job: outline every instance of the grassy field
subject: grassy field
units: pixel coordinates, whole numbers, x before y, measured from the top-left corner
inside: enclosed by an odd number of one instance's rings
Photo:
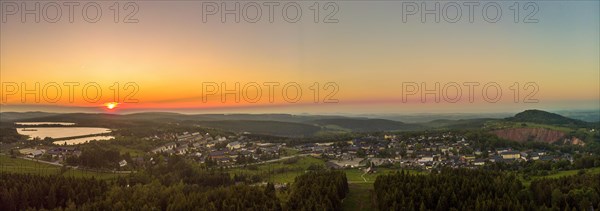
[[[0,155],[0,173],[25,173],[43,175],[57,175],[61,173],[61,167],[44,163],[33,161],[17,158],[12,158],[8,156],[4,155]],[[112,179],[118,177],[118,174],[96,172],[79,170],[75,169],[69,169],[61,174],[66,176],[83,177],[94,177],[100,179]]]
[[[138,149],[135,149],[123,146],[116,145],[114,148],[120,152],[122,154],[128,153],[133,157],[143,156],[147,153],[143,151]]]
[[[278,183],[290,183],[294,181],[295,177],[305,173],[310,165],[324,165],[325,161],[321,159],[309,156],[304,157],[299,157],[297,162],[288,164],[286,164],[282,161],[274,163],[257,165],[255,170],[249,167],[229,169],[228,172],[232,174],[237,174],[260,175],[266,178],[267,181]],[[346,174],[349,183],[373,183],[378,175],[390,173],[397,171],[398,170],[383,168],[378,168],[376,173],[368,174],[364,174],[364,180],[361,176],[364,172],[360,169],[345,169],[343,170]],[[408,170],[413,173],[419,173],[416,171]]]
[[[523,128],[521,127],[530,128],[543,128],[553,130],[555,130],[567,133],[573,131],[573,129],[566,127],[557,126],[544,124],[540,124],[527,122],[521,122],[501,121],[491,121],[485,124],[487,128],[496,129],[517,128]]]
[[[344,172],[346,173],[347,179],[349,183],[374,183],[376,179],[377,176],[380,175],[392,173],[393,173],[400,170],[397,169],[379,168],[377,168],[375,173],[368,174],[364,174],[362,170],[360,169],[345,169]],[[412,174],[420,174],[423,173],[418,171],[412,170],[405,170]],[[360,176],[363,175],[362,177]]]
[[[289,156],[298,154],[299,150],[293,148],[283,147],[285,148],[281,148],[283,149],[286,156]]]
[[[371,183],[350,183],[349,186],[350,191],[346,197],[343,201],[342,206],[343,210],[377,210],[372,204],[373,184]]]
[[[371,196],[373,189],[373,185],[378,175],[389,174],[397,171],[397,169],[378,168],[376,173],[366,174],[360,169],[344,169],[349,183],[350,192],[344,200],[343,205],[343,210],[375,210],[375,208],[372,204]],[[300,157],[296,163],[286,164],[283,161],[269,164],[263,164],[256,166],[256,170],[252,170],[248,167],[242,168],[229,169],[228,172],[233,174],[240,173],[254,175],[258,174],[262,176],[268,181],[278,183],[292,183],[296,177],[307,172],[307,168],[312,165],[324,165],[325,161],[314,157],[306,156],[308,157]],[[277,196],[286,202],[287,195],[280,195]],[[408,170],[410,173],[421,174],[420,172],[412,170]],[[283,171],[284,172],[276,173],[279,171]],[[276,172],[271,174],[268,172]]]
[[[343,202],[343,210],[376,210],[376,208],[373,204],[372,196],[374,187],[372,187],[377,175],[385,174],[395,172],[395,170],[387,169],[380,169],[376,174],[368,174],[364,176],[367,180],[366,183],[360,176],[363,171],[356,169],[349,169],[345,171],[348,179],[350,191],[349,193]],[[566,171],[562,171],[545,176],[532,177],[532,179],[527,181],[525,179],[523,182],[527,187],[534,179],[547,178],[557,178],[565,176],[570,176],[578,174],[579,170],[570,170]],[[590,169],[586,169],[586,174],[600,174],[600,167]],[[417,174],[423,174],[422,172],[412,171],[408,171]]]
[[[522,175],[521,174],[520,178],[522,182],[525,186],[529,186],[532,181],[536,179],[551,178],[558,178],[566,176],[570,176],[578,174],[579,170],[567,170],[565,171],[560,171],[556,173],[547,175],[545,176],[534,176],[532,177],[528,180],[524,179]],[[600,174],[600,167],[595,167],[597,168],[586,169],[586,174]]]
[[[532,179],[545,178],[557,178],[566,176],[570,176],[578,174],[579,170],[569,170],[565,171],[560,171],[554,174],[550,174],[545,176],[538,176],[532,177]],[[600,174],[600,167],[596,167],[596,168],[587,169],[585,170],[586,174]]]
[[[372,197],[373,185],[377,176],[396,172],[398,169],[378,168],[376,173],[366,174],[360,169],[343,169],[346,174],[350,189],[349,193],[343,202],[343,210],[375,210],[376,208],[372,203]],[[307,168],[312,165],[324,165],[325,161],[321,159],[308,156],[306,157],[300,157],[296,163],[286,164],[283,161],[275,163],[258,165],[254,171],[248,168],[237,168],[228,170],[229,173],[241,173],[253,175],[259,174],[268,181],[278,183],[292,183],[296,177],[307,172]],[[576,175],[580,170],[570,170],[568,171],[562,171],[545,176],[532,177],[529,181],[522,179],[524,185],[528,187],[532,180],[542,178],[559,178],[557,177]],[[600,174],[600,167],[587,170],[586,173],[591,174]],[[412,170],[405,170],[412,174],[426,174],[428,173]]]
[[[286,164],[282,161],[273,163],[257,165],[255,170],[249,167],[241,168],[237,168],[226,170],[230,173],[233,174],[240,173],[238,174],[259,175],[266,177],[267,181],[271,182],[280,183],[290,183],[294,181],[295,177],[305,173],[309,166],[314,165],[324,165],[325,161],[320,159],[309,156],[299,157],[297,161],[298,162]]]
[[[399,171],[396,169],[378,168],[376,173],[368,174],[363,175],[363,171],[359,169],[345,169],[344,172],[346,173],[347,179],[349,183],[349,193],[343,202],[343,210],[376,210],[376,207],[372,203],[372,193],[374,189],[373,184],[375,181],[377,176],[397,172],[395,171]],[[405,170],[412,174],[425,174],[425,173],[413,170]]]

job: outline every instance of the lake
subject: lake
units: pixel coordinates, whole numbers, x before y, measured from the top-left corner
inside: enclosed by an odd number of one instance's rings
[[[25,135],[29,136],[29,140],[31,140],[38,136],[41,139],[48,137],[55,139],[81,136],[101,134],[109,133],[112,131],[108,128],[90,127],[41,127],[37,128],[33,127],[28,127],[26,128],[17,128],[17,132],[22,135]]]
[[[110,140],[116,138],[113,136],[91,136],[93,137],[88,137],[71,139],[58,141],[53,142],[53,144],[60,145],[71,145],[82,144],[86,143],[90,141],[97,141]]]
[[[75,123],[63,122],[15,122],[15,125],[24,126],[32,126],[49,125],[53,125],[70,126],[75,125]]]

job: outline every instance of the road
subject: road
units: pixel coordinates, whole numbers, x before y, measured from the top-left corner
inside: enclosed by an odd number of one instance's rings
[[[295,155],[294,155],[282,157],[275,159],[264,161],[253,163],[241,165],[235,165],[229,166],[226,168],[235,168],[247,166],[258,165],[277,162],[289,159],[296,157],[303,157],[311,155],[309,154],[297,154]],[[62,167],[64,165],[56,162],[52,162],[25,157],[16,157],[18,158],[32,161],[37,162],[53,165]],[[113,173],[124,174],[133,173],[133,171],[107,171]],[[79,167],[77,166],[67,166],[67,167],[75,169],[79,169]]]
[[[60,166],[60,167],[64,166],[64,165],[57,162],[51,162],[37,159],[25,157],[16,157],[18,158],[32,161],[37,162],[43,163],[51,165]],[[108,171],[94,170],[86,169],[82,169],[80,170],[87,171],[91,171],[107,173],[126,174],[132,173],[136,171]],[[79,166],[65,166],[74,169],[79,169]]]
[[[62,167],[63,165],[59,163],[55,162],[51,162],[37,159],[25,157],[16,157],[18,158],[32,161],[37,162],[53,165],[57,166],[61,166]],[[75,167],[73,168],[78,168],[76,167]]]
[[[228,168],[235,168],[247,166],[265,164],[270,163],[277,162],[292,158],[297,157],[303,157],[311,155],[309,154],[296,154],[296,155],[281,157],[277,159],[275,159],[264,161],[253,163],[241,165],[236,165],[228,166]]]

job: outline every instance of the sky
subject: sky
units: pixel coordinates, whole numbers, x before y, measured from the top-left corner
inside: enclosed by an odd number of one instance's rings
[[[401,1],[284,1],[273,7],[272,23],[267,1],[149,1],[132,3],[108,1],[82,2],[69,13],[69,7],[60,1],[20,2],[3,1],[1,5],[0,44],[1,112],[38,110],[49,111],[128,112],[157,111],[183,111],[196,113],[233,112],[263,113],[398,113],[473,112],[512,112],[530,108],[547,109],[600,109],[600,22],[598,1],[519,1],[485,1],[474,7],[472,16],[463,1],[416,2]],[[34,14],[20,14],[26,9],[33,10],[38,2],[40,21],[36,23]],[[237,2],[240,22],[236,22],[236,15],[221,12],[234,9]],[[434,9],[437,2],[440,9],[423,17],[422,11]],[[106,109],[108,102],[119,102],[114,109]],[[96,2],[102,15],[96,16]],[[496,7],[502,10],[498,17]]]

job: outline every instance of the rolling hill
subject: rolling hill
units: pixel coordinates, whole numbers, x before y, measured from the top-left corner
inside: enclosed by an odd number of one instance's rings
[[[506,118],[506,120],[516,122],[528,122],[532,123],[552,125],[556,126],[573,127],[583,127],[591,125],[587,122],[566,117],[561,115],[540,110],[527,110],[517,114],[513,117]]]
[[[294,137],[301,137],[312,136],[322,128],[315,126],[306,124],[289,122],[268,121],[246,120],[223,120],[219,121],[199,121],[194,123],[202,127],[213,128],[229,131],[236,132],[249,132],[255,134],[259,134],[279,136]]]
[[[304,137],[330,133],[393,131],[415,131],[433,129],[478,129],[485,128],[492,131],[527,127],[532,128],[540,127],[552,130],[561,130],[565,134],[577,128],[590,127],[597,127],[596,123],[590,123],[539,110],[527,110],[510,117],[502,119],[488,118],[460,119],[440,119],[422,123],[408,123],[381,118],[350,117],[329,115],[303,115],[281,114],[196,114],[192,115],[164,112],[151,112],[119,115],[115,114],[93,113],[79,113],[9,112],[0,113],[0,127],[14,127],[13,122],[21,121],[68,122],[73,122],[81,126],[99,126],[112,128],[127,127],[145,127],[151,125],[178,124],[223,130],[233,132],[249,132],[255,134],[260,134],[277,136]],[[552,131],[536,131],[522,130],[520,131],[511,131],[495,132],[500,136],[507,136],[504,138],[521,140],[534,138],[546,142],[551,142],[560,137]],[[547,139],[542,137],[553,137]]]
[[[421,123],[422,126],[440,129],[461,129],[478,128],[482,128],[485,124],[487,122],[491,120],[495,120],[496,119],[486,118],[478,118],[474,119],[463,119],[457,120],[441,119],[435,120],[425,123]]]
[[[389,120],[381,119],[351,119],[347,118],[341,119],[338,118],[334,119],[322,119],[310,121],[310,123],[322,126],[334,126],[356,132],[386,131],[399,131],[422,130],[427,128],[417,124],[409,124],[401,122]]]
[[[598,127],[598,123],[592,123],[566,117],[554,113],[538,110],[528,110],[518,113],[514,116],[500,120],[489,122],[491,133],[495,134],[499,137],[509,140],[520,142],[529,141],[533,141],[550,143],[554,143],[558,141],[563,141],[583,145],[582,141],[589,141],[593,139],[593,132],[587,130],[590,128]]]

